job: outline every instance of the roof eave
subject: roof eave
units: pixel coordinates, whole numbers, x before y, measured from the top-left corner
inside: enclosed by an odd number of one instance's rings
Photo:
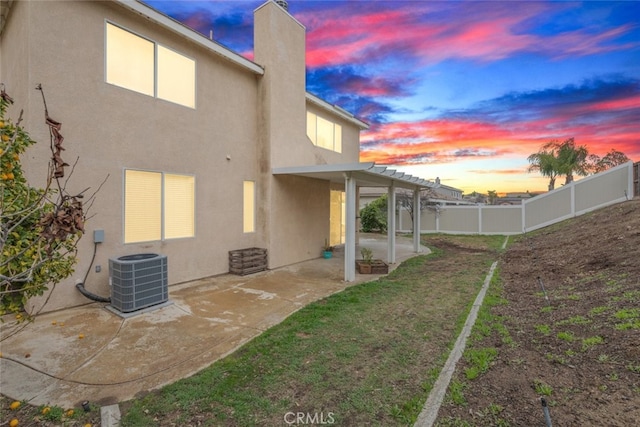
[[[337,115],[346,120],[354,124],[363,130],[369,129],[369,124],[366,123],[358,119],[352,114],[337,105],[333,105],[312,94],[308,92],[306,94],[306,99],[310,102],[332,113]]]
[[[147,5],[142,3],[138,0],[112,0],[117,4],[141,15],[146,18],[163,27],[168,29],[209,50],[231,62],[257,75],[264,75],[264,69],[259,65],[234,52],[168,16],[161,13]]]

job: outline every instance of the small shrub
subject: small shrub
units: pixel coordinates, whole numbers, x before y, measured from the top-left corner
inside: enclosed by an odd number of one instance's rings
[[[471,366],[465,370],[466,379],[472,380],[476,378],[481,374],[486,372],[489,368],[491,363],[497,355],[497,350],[494,348],[482,348],[478,349],[470,349],[465,352],[464,356]]]
[[[564,341],[571,342],[575,340],[575,335],[574,337],[573,333],[566,331],[567,332],[563,331],[564,332],[559,332],[556,337]]]
[[[535,379],[533,384],[535,392],[540,395],[547,396],[551,396],[553,390],[551,386],[547,384],[540,380]]]
[[[562,326],[565,325],[583,325],[591,323],[591,320],[588,319],[583,316],[577,315],[579,316],[574,316],[568,319],[566,319],[562,321],[557,322],[556,325]]]
[[[596,336],[592,337],[586,338],[582,340],[582,351],[586,351],[587,350],[591,347],[598,344],[602,344],[605,340],[600,336]]]
[[[385,195],[370,203],[360,210],[360,218],[362,231],[367,232],[377,231],[384,232],[387,230],[387,196]]]
[[[606,312],[610,308],[606,306],[600,306],[592,309],[591,309],[589,313],[592,315],[597,315]]]
[[[543,334],[544,335],[548,335],[551,333],[551,329],[549,325],[544,324],[542,325],[536,325],[535,327],[536,331]]]
[[[449,389],[449,399],[455,404],[461,406],[466,406],[467,402],[464,396],[463,390],[467,387],[465,383],[455,380],[450,383]]]

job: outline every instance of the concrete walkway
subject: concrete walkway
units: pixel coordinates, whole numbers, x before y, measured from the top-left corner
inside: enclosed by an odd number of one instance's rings
[[[169,287],[170,304],[124,319],[106,308],[106,304],[93,303],[85,306],[40,315],[17,334],[11,335],[17,325],[7,322],[0,328],[0,387],[1,393],[13,399],[28,401],[35,405],[49,404],[66,408],[77,407],[86,400],[103,407],[126,400],[193,374],[237,349],[245,343],[306,305],[357,283],[372,280],[380,276],[357,275],[355,282],[345,283],[343,254],[338,250],[332,260],[318,259],[248,276],[223,275]],[[386,259],[387,244],[386,237],[362,234],[359,245],[373,249],[375,258]],[[396,242],[397,262],[390,270],[406,259],[416,255],[410,238],[398,237]]]

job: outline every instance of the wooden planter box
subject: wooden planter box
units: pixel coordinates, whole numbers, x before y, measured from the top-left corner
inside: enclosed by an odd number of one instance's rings
[[[245,249],[229,251],[229,272],[233,274],[244,275],[256,273],[267,269],[267,250],[262,248],[247,248]]]
[[[379,259],[375,259],[368,263],[361,260],[356,260],[356,266],[358,273],[363,274],[388,274],[388,264]]]

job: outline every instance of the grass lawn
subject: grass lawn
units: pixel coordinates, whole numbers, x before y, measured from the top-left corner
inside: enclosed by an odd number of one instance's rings
[[[433,254],[418,256],[406,261],[387,277],[357,285],[307,306],[245,345],[237,351],[195,375],[153,392],[140,399],[122,403],[122,426],[199,425],[249,426],[285,425],[300,415],[317,424],[354,425],[408,425],[415,421],[481,286],[492,261],[497,259],[504,236],[459,236],[423,235],[423,243],[432,249]]]

